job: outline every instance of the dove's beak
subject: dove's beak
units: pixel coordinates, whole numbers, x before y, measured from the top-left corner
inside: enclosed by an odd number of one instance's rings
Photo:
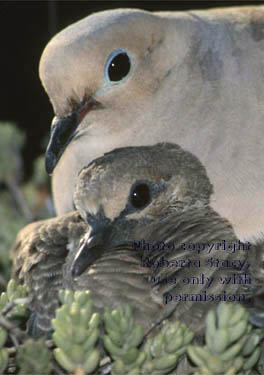
[[[67,146],[76,135],[78,132],[77,130],[78,126],[87,113],[92,110],[102,108],[101,104],[95,100],[92,95],[87,101],[76,110],[68,115],[64,117],[60,118],[55,116],[52,122],[50,140],[47,148],[45,162],[46,170],[48,174],[52,174],[53,171]]]
[[[74,136],[74,134],[78,125],[77,118],[76,114],[74,113],[66,117],[60,118],[54,117],[51,128],[51,134],[49,143],[47,149],[46,153],[45,162],[46,170],[48,174],[52,174],[53,171],[58,162],[66,147],[70,142]]]
[[[74,259],[71,270],[73,278],[80,275],[100,257],[105,250],[104,244],[106,243],[105,239],[109,232],[110,228],[108,224],[108,220],[107,219],[100,222],[94,222],[91,226],[90,232],[86,234],[81,241],[80,246]]]

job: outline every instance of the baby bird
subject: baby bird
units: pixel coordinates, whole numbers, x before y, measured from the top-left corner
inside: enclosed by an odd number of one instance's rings
[[[51,329],[50,320],[55,316],[55,312],[59,305],[57,294],[58,290],[63,288],[62,268],[64,264],[69,251],[68,246],[69,241],[76,241],[76,246],[78,247],[80,237],[83,236],[88,229],[87,225],[82,219],[76,210],[63,216],[50,219],[44,220],[30,224],[21,230],[17,236],[16,241],[11,251],[11,256],[13,263],[12,277],[21,283],[27,285],[29,290],[31,316],[28,323],[28,330],[30,335],[37,338],[43,335],[49,336]]]
[[[105,306],[113,308],[125,303],[132,304],[136,321],[143,324],[146,333],[166,318],[180,319],[197,332],[202,329],[205,314],[213,305],[221,300],[245,302],[256,289],[247,273],[249,266],[247,259],[250,252],[250,243],[247,250],[234,251],[234,245],[247,247],[238,241],[229,222],[212,210],[209,204],[213,188],[202,165],[196,157],[175,144],[161,143],[154,146],[127,147],[114,150],[92,162],[79,173],[75,190],[74,201],[77,211],[64,216],[33,224],[22,231],[13,250],[14,266],[14,275],[30,288],[32,314],[28,330],[35,336],[50,333],[50,321],[58,305],[57,292],[61,287],[75,290],[88,289],[92,292],[95,309],[102,312]]]

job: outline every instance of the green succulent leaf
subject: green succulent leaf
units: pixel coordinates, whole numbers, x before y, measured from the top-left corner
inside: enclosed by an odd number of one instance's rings
[[[37,340],[28,339],[24,344],[19,347],[16,359],[20,370],[19,374],[42,374],[47,375],[51,374],[52,370],[52,361],[51,363],[52,354],[45,345],[45,342],[42,340],[35,341]]]

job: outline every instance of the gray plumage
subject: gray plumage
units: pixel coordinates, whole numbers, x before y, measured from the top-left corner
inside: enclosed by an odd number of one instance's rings
[[[72,241],[76,240],[76,246],[78,246],[80,237],[88,230],[87,225],[81,218],[78,212],[73,212],[60,217],[41,221],[30,224],[20,231],[11,252],[11,256],[13,261],[13,277],[23,284],[27,285],[29,289],[31,316],[29,322],[29,334],[35,337],[50,333],[50,321],[59,305],[57,294],[58,290],[63,288],[62,268],[68,253],[68,248],[69,238]]]
[[[115,150],[94,161],[82,170],[78,178],[74,196],[77,211],[54,219],[34,224],[20,232],[14,253],[14,275],[29,286],[33,302],[31,306],[33,312],[30,323],[30,330],[36,336],[50,331],[49,321],[54,315],[55,308],[58,304],[56,296],[58,288],[88,289],[92,292],[95,308],[101,312],[105,306],[115,307],[121,304],[128,303],[132,304],[137,322],[143,324],[146,333],[155,325],[167,318],[180,319],[197,332],[203,328],[204,314],[217,302],[175,301],[165,304],[166,295],[203,293],[206,288],[209,294],[220,294],[225,289],[228,294],[244,293],[249,295],[256,291],[254,285],[231,284],[226,286],[216,280],[220,277],[228,277],[234,274],[238,277],[245,271],[232,267],[207,268],[202,264],[207,257],[216,256],[222,261],[246,260],[246,252],[234,253],[222,251],[209,255],[204,251],[199,253],[181,249],[181,243],[218,243],[223,240],[234,243],[238,241],[229,222],[212,210],[209,204],[211,195],[213,190],[204,168],[195,156],[176,145],[165,143],[153,146],[129,147]],[[201,267],[152,267],[144,266],[144,256],[148,256],[151,262],[157,261],[161,256],[170,261],[175,261],[188,258],[191,262],[201,260]],[[134,247],[134,241],[143,240],[151,242],[162,241],[174,243],[175,249],[150,251]],[[215,281],[208,289],[205,283],[183,285],[181,281],[184,277],[200,278],[201,272],[207,277],[214,277]],[[177,283],[163,282],[166,277],[172,279],[176,277]],[[153,280],[154,277],[164,279],[159,283]]]
[[[250,240],[261,235],[264,225],[263,185],[263,161],[264,113],[263,108],[264,32],[264,6],[252,6],[184,12],[162,12],[152,13],[135,9],[125,9],[111,10],[94,14],[68,27],[53,38],[44,50],[40,64],[40,77],[53,105],[56,116],[53,123],[51,139],[47,154],[47,166],[50,174],[55,167],[53,178],[53,193],[57,213],[61,215],[73,209],[73,195],[76,178],[80,170],[92,160],[115,148],[134,145],[151,145],[164,141],[177,143],[197,156],[205,166],[214,188],[211,204],[213,209],[232,223],[236,234],[241,239]]]

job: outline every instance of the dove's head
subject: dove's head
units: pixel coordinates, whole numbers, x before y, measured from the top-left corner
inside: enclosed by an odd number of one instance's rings
[[[100,245],[104,248],[119,245],[127,241],[135,241],[135,234],[138,229],[166,216],[172,211],[177,211],[181,212],[190,209],[204,207],[208,205],[213,190],[204,168],[197,158],[177,145],[168,143],[160,143],[154,146],[129,147],[117,149],[104,155],[91,163],[81,171],[77,181],[74,197],[75,206],[90,226],[91,230],[87,235],[84,246],[79,251],[76,257],[76,269],[82,269],[90,261],[86,253],[92,254],[92,248]]]
[[[170,76],[170,72],[187,48],[178,45],[178,53],[175,57],[168,48],[167,38],[171,38],[170,23],[162,17],[141,10],[120,9],[96,13],[68,27],[53,38],[44,50],[40,63],[40,76],[43,84],[50,98],[55,114],[51,131],[51,137],[46,156],[46,166],[48,173],[52,172],[63,154],[67,151],[71,158],[84,155],[86,163],[101,155],[105,152],[121,146],[152,144],[164,139],[158,136],[153,141],[154,131],[149,134],[147,142],[144,122],[149,123],[147,119],[157,106],[153,101],[153,96]],[[84,164],[78,158],[80,166]],[[161,106],[165,109],[165,103]]]

